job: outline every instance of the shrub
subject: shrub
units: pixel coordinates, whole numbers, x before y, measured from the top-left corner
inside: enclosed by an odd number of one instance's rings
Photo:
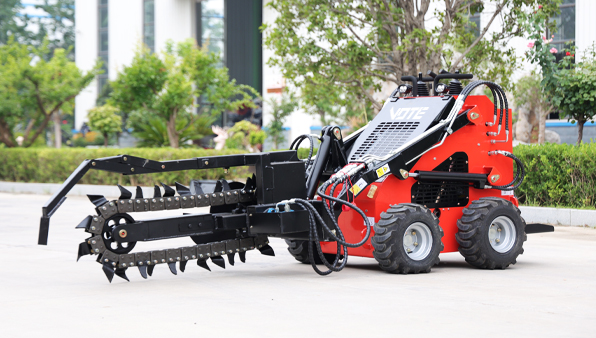
[[[113,149],[95,149],[77,148],[65,149],[43,148],[28,149],[18,148],[0,148],[0,156],[4,159],[0,163],[0,181],[62,183],[84,160],[126,154],[159,161],[182,159],[197,157],[238,154],[244,152],[236,150],[225,150],[221,151],[198,149],[148,148]],[[229,179],[241,179],[249,174],[245,167],[230,168],[228,175],[224,174],[224,169],[200,170],[194,170],[141,175],[130,175],[125,176],[115,173],[93,170],[86,174],[80,182],[84,184],[125,185],[138,185],[149,186],[163,182],[172,186],[176,181],[187,186],[191,179],[217,179],[225,177]]]
[[[527,174],[524,182],[516,193],[522,203],[544,206],[587,207],[596,208],[596,143],[590,143],[577,146],[565,144],[521,145],[514,148],[514,153],[525,165]]]

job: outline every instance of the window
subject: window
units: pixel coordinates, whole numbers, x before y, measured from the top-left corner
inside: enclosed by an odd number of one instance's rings
[[[557,16],[550,19],[556,23],[557,31],[550,35],[554,35],[553,40],[551,43],[557,50],[561,51],[565,48],[572,46],[575,40],[575,0],[564,0],[560,6],[560,14]]]
[[[221,60],[220,65],[225,65],[225,15],[224,17],[225,5],[224,0],[205,0],[200,2],[201,10],[201,19],[200,40],[201,46],[207,46],[208,51],[218,54]]]
[[[143,41],[146,46],[152,51],[150,52],[155,52],[155,0],[143,0]]]
[[[103,90],[108,80],[108,70],[109,72],[108,64],[109,60],[108,56],[109,46],[108,23],[108,0],[98,0],[98,58],[104,62],[102,67],[103,73],[97,76],[98,86],[98,96],[101,96]]]

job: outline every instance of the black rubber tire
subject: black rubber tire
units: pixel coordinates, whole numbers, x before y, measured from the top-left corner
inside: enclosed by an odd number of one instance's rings
[[[372,238],[371,242],[374,248],[373,254],[382,269],[388,272],[406,274],[412,273],[416,274],[422,272],[427,273],[431,271],[432,266],[439,263],[439,253],[443,250],[444,246],[441,240],[443,236],[443,231],[438,223],[438,218],[427,208],[421,205],[409,203],[404,203],[392,206],[385,212],[381,213],[379,222],[374,225],[375,234]],[[423,260],[412,260],[404,249],[403,244],[404,233],[409,226],[416,222],[422,222],[430,229],[432,237],[432,245],[429,254]]]
[[[457,221],[458,233],[456,233],[456,239],[460,246],[459,251],[468,263],[473,266],[484,269],[506,269],[510,264],[515,264],[518,256],[523,253],[523,243],[527,238],[525,231],[526,223],[520,215],[520,211],[512,202],[496,197],[484,197],[470,203],[467,207],[463,209],[463,215],[461,219]],[[488,231],[491,224],[498,216],[506,216],[512,220],[516,230],[515,242],[510,250],[504,253],[500,253],[493,249],[489,242]]]
[[[285,240],[288,245],[288,250],[291,255],[298,261],[304,264],[310,264],[308,250],[308,241],[298,240],[289,240]],[[325,258],[329,263],[333,263],[336,257],[336,254],[332,254],[324,253]],[[313,252],[315,260],[315,264],[323,264],[315,248],[313,248]]]

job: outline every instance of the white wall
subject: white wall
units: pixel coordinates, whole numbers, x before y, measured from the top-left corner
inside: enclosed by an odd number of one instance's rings
[[[576,46],[580,53],[593,44],[596,40],[596,0],[576,0],[576,27],[575,31],[576,37]]]
[[[75,61],[78,67],[83,71],[88,71],[94,67],[97,57],[98,49],[97,8],[97,1],[81,0],[75,0],[75,21],[76,25],[75,30]],[[90,108],[94,107],[97,96],[97,81],[95,80],[75,98],[75,128],[79,129],[86,120],[87,112]]]
[[[155,0],[155,50],[159,51],[165,47],[167,40],[181,41],[190,38],[194,37],[193,25],[194,7],[195,0]]]
[[[115,80],[119,71],[125,66],[130,64],[138,47],[143,41],[143,0],[109,0],[108,10],[109,54],[109,80]]]

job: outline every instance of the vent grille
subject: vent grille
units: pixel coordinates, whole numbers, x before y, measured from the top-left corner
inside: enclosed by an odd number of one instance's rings
[[[366,155],[384,156],[393,150],[398,148],[402,145],[407,142],[411,135],[419,126],[420,122],[381,122],[354,153],[350,160],[356,160]]]
[[[469,199],[469,184],[465,182],[449,181],[440,181],[438,182],[418,182],[413,185],[411,190],[412,196],[412,203],[423,205],[429,208],[439,208],[448,207],[467,206]],[[458,152],[453,154],[432,170],[434,171],[457,172],[468,172],[468,158],[466,153],[462,152]]]
[[[452,207],[468,205],[469,193],[469,187],[468,183],[445,181],[439,182],[429,182],[421,183],[419,182],[413,185],[412,190],[413,197],[412,202],[418,204],[423,205],[429,208]]]

